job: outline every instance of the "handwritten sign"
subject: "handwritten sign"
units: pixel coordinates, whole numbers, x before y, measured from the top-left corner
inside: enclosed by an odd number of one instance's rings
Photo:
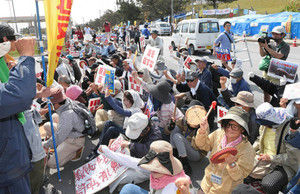
[[[268,71],[268,75],[272,77],[280,79],[281,78],[285,76],[288,82],[294,83],[296,77],[297,71],[299,65],[289,62],[278,59],[276,59],[272,58]]]
[[[233,60],[231,58],[230,51],[229,49],[225,49],[217,47],[215,47],[216,54],[218,59],[224,61],[229,61]]]
[[[300,83],[296,83],[294,84],[287,84],[285,87],[284,93],[283,94],[283,98],[286,98],[290,100],[295,99],[300,99]]]
[[[98,157],[89,162],[85,164],[79,168],[73,171],[75,179],[75,186],[76,194],[88,194],[95,193],[101,190],[106,187],[114,181],[123,173],[127,170],[127,167],[121,165],[113,161],[102,154],[101,153]],[[121,144],[123,140],[123,136],[119,136],[112,144],[109,148],[113,151],[129,155],[128,149],[122,149]]]
[[[190,69],[190,64],[188,63],[190,63],[194,60],[190,57],[187,57],[185,61],[184,62],[184,66],[189,69]]]
[[[43,70],[40,64],[41,63],[37,63],[37,61],[35,64],[36,78],[43,79],[41,77]]]
[[[228,110],[225,108],[221,106],[217,106],[217,121],[219,121],[227,114]],[[218,127],[221,127],[221,125],[222,124],[218,123]]]
[[[144,48],[145,46],[145,37],[143,36],[140,37],[140,42],[141,48]]]
[[[109,66],[105,65],[102,65],[98,67],[97,75],[95,80],[95,84],[98,85],[102,84],[109,88],[110,93],[114,94],[114,84],[115,72],[115,68],[113,68]]]
[[[143,94],[143,90],[141,85],[137,83],[133,76],[130,74],[129,73],[128,80],[128,89],[131,89],[136,91],[140,94]]]
[[[92,98],[91,100],[90,98],[88,105],[88,109],[92,112],[93,112],[100,106],[101,102],[100,98]]]
[[[153,71],[154,71],[155,66],[160,50],[159,48],[152,47],[148,45],[146,48],[146,49],[143,55],[141,63],[142,63],[142,65],[146,66],[147,69],[152,72]]]
[[[35,100],[33,100],[31,107],[32,110],[35,110],[39,112],[41,109],[41,105]]]

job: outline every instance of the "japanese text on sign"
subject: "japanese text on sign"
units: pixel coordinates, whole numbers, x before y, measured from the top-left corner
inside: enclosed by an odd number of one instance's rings
[[[217,109],[217,121],[219,121],[227,114],[228,110],[225,108],[221,106],[218,106]],[[220,123],[218,123],[218,127],[221,127]]]
[[[190,69],[190,67],[189,63],[192,62],[192,58],[191,57],[187,57],[185,61],[184,62],[184,66],[189,69]]]
[[[100,98],[92,98],[91,100],[90,98],[88,105],[88,109],[92,112],[96,110],[100,105],[101,101],[100,102]]]
[[[281,78],[285,76],[287,80],[288,81],[292,83],[294,82],[296,77],[297,71],[299,65],[289,62],[278,59],[272,58],[268,71],[268,75],[272,77],[280,79]]]
[[[229,49],[225,49],[217,47],[215,47],[216,54],[218,59],[221,60],[225,61],[229,61],[233,60],[231,58],[230,51]]]
[[[141,85],[137,83],[133,76],[131,75],[129,75],[128,78],[128,88],[136,91],[140,94],[143,94],[143,90]]]
[[[149,46],[147,46],[142,58],[142,64],[147,67],[148,70],[152,72],[154,69],[159,53],[160,49],[153,47],[152,47],[148,45]]]
[[[75,179],[75,186],[76,194],[84,194],[95,193],[101,190],[106,187],[119,177],[123,173],[125,172],[127,168],[111,160],[102,154],[101,153],[98,157],[89,162],[85,164],[79,168],[73,171]],[[129,151],[126,149],[121,149],[121,145],[123,140],[123,136],[119,136],[112,144],[109,148],[113,151],[118,152],[125,154],[129,154]]]

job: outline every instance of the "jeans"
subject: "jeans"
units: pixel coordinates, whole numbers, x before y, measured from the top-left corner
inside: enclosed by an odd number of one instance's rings
[[[113,122],[111,121],[107,121],[105,124],[102,132],[99,139],[99,143],[97,145],[95,149],[96,150],[98,149],[100,145],[107,145],[109,144],[109,140],[112,139],[116,138],[120,135],[118,134],[125,134],[125,130],[117,125]]]
[[[172,132],[171,131],[170,140],[171,145],[177,149],[178,151],[178,155],[181,157],[189,157],[187,158],[191,161],[200,161],[200,160],[202,157],[199,152],[192,147],[190,142],[185,138],[180,129],[176,126]]]
[[[132,184],[125,184],[127,185],[123,186],[122,191],[121,189],[120,194],[148,194],[148,191],[147,191],[136,185]]]

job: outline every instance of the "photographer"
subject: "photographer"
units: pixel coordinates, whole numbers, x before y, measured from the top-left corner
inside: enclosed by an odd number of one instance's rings
[[[271,58],[275,58],[283,60],[286,60],[288,56],[290,51],[290,46],[282,39],[286,36],[285,30],[283,26],[277,26],[273,28],[272,33],[272,38],[261,38],[258,40],[259,44],[259,48],[260,54],[263,58],[264,57],[259,65],[259,70],[263,71],[263,77],[268,80],[274,83],[275,84],[279,85],[280,81],[267,75],[267,72],[270,64]],[[269,103],[270,99],[270,95],[264,92],[264,101]],[[269,44],[268,43],[270,42],[269,39],[273,39],[275,41],[275,45]]]

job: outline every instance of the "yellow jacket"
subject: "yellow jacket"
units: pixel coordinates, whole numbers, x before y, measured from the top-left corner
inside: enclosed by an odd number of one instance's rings
[[[210,163],[205,170],[205,175],[201,183],[201,187],[206,194],[211,193],[217,193],[224,194],[231,193],[234,188],[239,184],[243,184],[243,179],[247,177],[251,172],[253,168],[254,164],[255,152],[252,146],[248,140],[242,139],[244,140],[235,147],[238,151],[237,156],[238,159],[235,167],[231,167],[225,163],[215,164]],[[199,149],[207,151],[211,151],[211,156],[217,152],[221,150],[221,141],[225,134],[224,129],[219,129],[208,135],[208,131],[206,134],[201,134],[197,133],[195,140],[195,142]],[[211,175],[213,174],[222,177],[222,184],[213,183],[211,180]]]

